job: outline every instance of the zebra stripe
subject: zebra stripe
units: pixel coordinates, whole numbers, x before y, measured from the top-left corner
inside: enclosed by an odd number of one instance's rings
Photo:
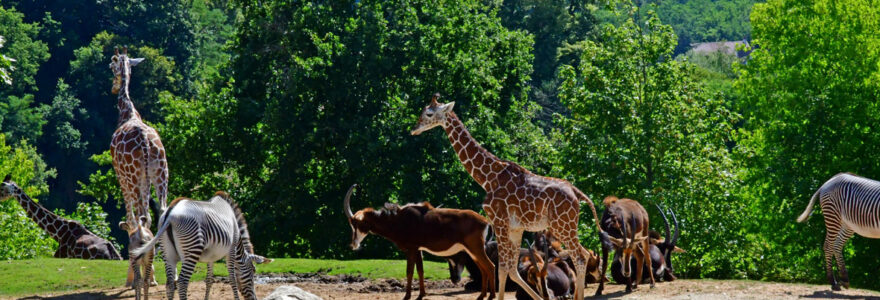
[[[826,235],[824,244],[826,275],[834,290],[840,290],[840,285],[849,288],[848,273],[846,269],[842,251],[848,240],[855,234],[870,238],[880,238],[880,182],[848,173],[842,173],[836,175],[823,184],[814,194],[805,210],[796,221],[801,222],[806,221],[809,217],[816,200],[819,199],[825,221]],[[840,278],[839,284],[833,272],[833,260],[837,261]]]
[[[206,282],[206,300],[210,295],[210,287],[213,282],[213,262],[225,258],[235,299],[239,299],[239,292],[246,299],[256,299],[253,284],[254,268],[253,257],[259,257],[252,253],[252,248],[244,219],[239,208],[227,194],[219,192],[208,201],[195,201],[183,198],[175,200],[161,216],[159,222],[159,230],[154,238],[142,247],[133,251],[133,255],[140,257],[161,240],[165,263],[167,280],[166,287],[167,299],[173,299],[175,289],[179,289],[179,296],[181,300],[187,299],[188,284],[198,262],[208,263],[208,272]],[[181,262],[180,273],[178,277],[176,265]]]

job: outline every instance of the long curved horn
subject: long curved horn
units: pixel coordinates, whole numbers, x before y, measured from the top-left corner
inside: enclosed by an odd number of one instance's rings
[[[344,200],[344,209],[346,217],[349,219],[353,218],[353,214],[351,209],[350,206],[350,197],[357,186],[357,184],[353,184],[348,190]]]
[[[438,103],[437,101],[441,96],[439,92],[437,92],[432,96],[431,103],[433,105],[437,105]]]
[[[627,248],[628,235],[627,232],[627,223],[624,221],[622,225],[622,237],[623,241],[622,246],[623,249]]]
[[[666,241],[671,243],[670,234],[670,228],[668,220],[666,215],[664,211],[660,206],[660,205],[655,203],[655,205],[664,221],[665,227],[665,236],[664,236]]]
[[[670,210],[674,223],[675,227],[675,232],[671,242],[673,247],[676,245],[679,239],[681,231],[680,230],[680,225],[674,212],[674,210]]]

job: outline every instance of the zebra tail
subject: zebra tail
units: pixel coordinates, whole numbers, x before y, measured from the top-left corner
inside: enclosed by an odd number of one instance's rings
[[[169,207],[160,219],[164,221],[155,235],[148,243],[134,250],[131,255],[137,260],[141,259],[145,253],[153,249],[170,225],[170,220],[168,220],[167,215],[171,209]],[[171,251],[171,249],[163,249],[163,251]]]
[[[816,200],[819,196],[820,189],[815,192],[805,210],[797,219],[797,223],[802,223],[808,219],[811,213],[813,207],[816,201]]]

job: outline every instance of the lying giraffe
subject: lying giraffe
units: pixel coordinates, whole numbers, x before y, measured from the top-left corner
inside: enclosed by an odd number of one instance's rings
[[[35,222],[54,239],[59,243],[59,247],[53,255],[57,258],[73,258],[119,260],[123,259],[111,243],[95,235],[78,222],[62,218],[32,200],[15,182],[11,181],[11,176],[7,174],[0,186],[0,201],[5,201],[11,198],[15,198],[31,218]]]
[[[517,271],[517,263],[523,231],[531,231],[535,232],[549,229],[555,233],[559,241],[570,251],[574,251],[577,279],[574,299],[583,299],[584,284],[589,256],[586,249],[579,242],[577,234],[579,210],[581,201],[588,203],[592,211],[597,227],[601,231],[594,205],[588,197],[566,180],[536,175],[515,163],[499,159],[481,146],[471,135],[453,111],[454,102],[444,104],[436,101],[441,96],[435,93],[429,105],[425,107],[412,134],[417,135],[438,126],[444,129],[459,159],[469,174],[487,193],[482,206],[493,228],[498,241],[499,253],[499,266],[497,266],[499,299],[503,299],[507,275],[525,290],[535,299],[542,298],[524,282]]]

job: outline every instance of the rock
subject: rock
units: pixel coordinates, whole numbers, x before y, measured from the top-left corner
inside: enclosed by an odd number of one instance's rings
[[[275,290],[268,296],[262,299],[265,300],[321,300],[323,299],[313,294],[294,286],[281,286]]]

